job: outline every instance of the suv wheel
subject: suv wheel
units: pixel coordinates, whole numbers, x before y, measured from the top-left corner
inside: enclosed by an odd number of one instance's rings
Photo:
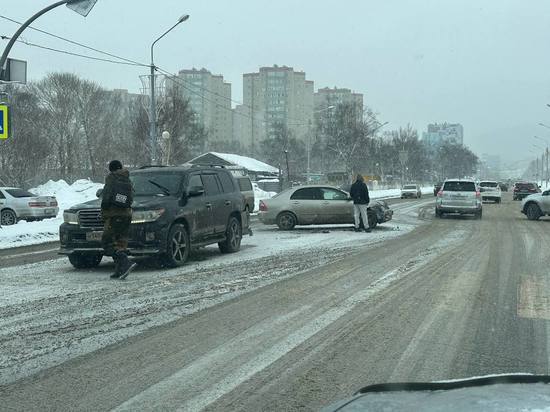
[[[242,229],[241,224],[236,217],[232,216],[229,220],[226,231],[226,241],[218,243],[219,248],[222,253],[233,253],[239,251],[242,238]]]
[[[290,212],[282,212],[277,218],[277,223],[278,227],[282,230],[292,230],[295,226],[297,222],[296,223],[296,218],[294,214]]]
[[[540,209],[538,205],[534,203],[530,203],[527,207],[526,212],[526,214],[529,220],[538,220],[541,216],[542,214]]]
[[[170,230],[167,240],[167,253],[161,256],[161,261],[168,267],[178,267],[183,265],[188,260],[190,245],[190,241],[188,232],[184,225],[180,224],[174,224]]]
[[[373,212],[368,212],[367,216],[368,218],[368,224],[370,229],[375,229],[378,223],[376,214],[373,210]]]
[[[72,254],[68,256],[68,257],[71,264],[77,269],[95,268],[99,265],[102,259],[103,255],[101,254]]]
[[[17,217],[14,211],[10,210],[3,210],[0,215],[0,225],[9,226],[9,225],[13,225],[17,223]]]

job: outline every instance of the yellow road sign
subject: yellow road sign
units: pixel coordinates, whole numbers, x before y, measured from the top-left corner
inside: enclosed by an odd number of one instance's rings
[[[8,137],[9,126],[8,121],[8,106],[6,105],[0,105],[0,139],[7,139]]]

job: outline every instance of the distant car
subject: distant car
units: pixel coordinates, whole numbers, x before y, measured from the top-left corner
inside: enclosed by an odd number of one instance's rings
[[[255,199],[254,190],[251,180],[248,176],[236,176],[235,179],[236,179],[241,193],[243,194],[245,202],[245,211],[252,213],[254,210]]]
[[[480,193],[481,191],[482,200],[492,200],[497,203],[501,203],[502,196],[500,187],[497,181],[482,181],[479,183]]]
[[[403,186],[401,190],[401,199],[408,198],[420,198],[421,196],[421,189],[419,185],[417,184],[408,184]]]
[[[437,194],[441,189],[442,185],[443,187],[443,182],[436,182],[438,183],[434,184],[434,191],[433,189],[434,196],[437,196]]]
[[[479,219],[482,217],[482,203],[481,194],[478,189],[474,180],[468,179],[447,179],[444,183],[442,188],[437,195],[435,213],[436,217],[443,217],[443,215],[449,213],[468,214],[472,214]]]
[[[513,190],[513,200],[521,200],[526,197],[532,194],[540,193],[540,189],[536,183],[524,182],[515,182]]]
[[[499,182],[499,186],[503,192],[508,192],[508,184],[504,182]]]
[[[15,225],[19,220],[34,221],[56,217],[59,211],[58,202],[54,196],[38,196],[23,189],[12,187],[0,187],[0,225]]]
[[[297,225],[326,224],[354,224],[353,203],[348,193],[335,187],[320,185],[309,185],[292,188],[284,191],[271,198],[260,201],[259,221],[267,225],[275,224],[282,230],[291,230]],[[368,224],[371,229],[382,223],[392,219],[393,213],[385,201],[371,200],[368,209]]]
[[[550,215],[550,190],[547,190],[541,193],[532,194],[527,196],[522,200],[521,207],[521,212],[526,215],[529,220],[537,220],[541,217],[546,215]]]

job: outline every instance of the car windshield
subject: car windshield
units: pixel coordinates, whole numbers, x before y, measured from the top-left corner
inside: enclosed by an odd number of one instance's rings
[[[521,373],[550,374],[550,0],[306,0],[179,0],[0,0],[0,341],[0,411],[141,411],[320,411],[370,384],[444,381],[491,374]],[[410,410],[430,409],[411,403]]]
[[[21,189],[6,189],[6,192],[13,197],[18,198],[33,197],[37,196],[36,195],[28,191]]]
[[[131,174],[130,178],[134,187],[134,192],[135,196],[139,196],[162,195],[160,196],[175,195],[181,191],[182,185],[182,174],[174,172],[157,172],[145,173],[141,172],[139,173]]]
[[[474,192],[476,191],[476,187],[474,182],[454,181],[445,182],[445,183],[442,191],[461,192]]]

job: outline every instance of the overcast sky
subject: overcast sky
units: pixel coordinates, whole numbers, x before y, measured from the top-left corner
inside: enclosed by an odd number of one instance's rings
[[[460,122],[464,127],[465,143],[480,155],[486,152],[500,155],[509,162],[536,156],[527,150],[534,144],[545,145],[533,139],[534,134],[550,140],[550,130],[539,126],[539,122],[550,123],[550,72],[550,0],[445,1],[441,0],[342,0],[338,1],[318,0],[305,1],[215,0],[99,0],[87,19],[62,6],[35,21],[35,26],[121,56],[148,64],[150,43],[174,23],[181,14],[190,14],[190,18],[157,44],[155,51],[155,64],[174,73],[183,68],[204,67],[231,82],[234,100],[242,98],[242,73],[256,71],[260,66],[287,65],[306,72],[307,78],[315,82],[315,89],[328,86],[345,87],[364,94],[365,103],[377,112],[381,120],[389,122],[388,129],[411,123],[421,133],[430,122]],[[10,57],[28,60],[28,78],[35,80],[52,71],[69,71],[100,83],[106,88],[124,88],[137,92],[140,87],[139,75],[148,73],[146,68],[101,63],[58,54],[18,44],[11,52]],[[16,0],[1,2],[0,14],[18,20],[24,20],[54,0]],[[33,31],[23,33],[24,40],[80,53],[86,51]],[[0,35],[12,35],[18,26],[0,19]]]

